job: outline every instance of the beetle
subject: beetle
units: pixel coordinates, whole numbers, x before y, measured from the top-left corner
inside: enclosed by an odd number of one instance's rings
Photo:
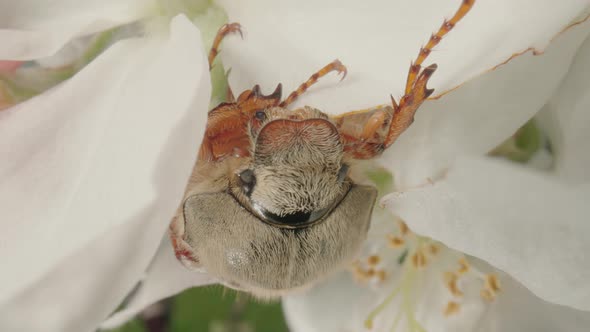
[[[436,45],[471,9],[476,0],[463,0],[459,8],[451,19],[445,20],[437,32],[431,36],[409,68],[404,95],[397,103],[392,96],[390,105],[332,116],[308,106],[290,111],[289,105],[322,77],[333,71],[346,76],[346,68],[338,59],[320,69],[283,100],[281,84],[270,95],[263,95],[258,85],[241,93],[236,99],[228,89],[228,101],[220,104],[208,113],[207,127],[193,172],[190,178],[182,203],[170,225],[170,235],[177,258],[187,267],[208,272],[229,287],[247,291],[259,297],[279,296],[308,287],[329,274],[349,264],[354,258],[366,237],[377,194],[375,187],[361,184],[354,176],[354,161],[378,157],[387,148],[412,124],[415,112],[434,91],[426,86],[437,67],[435,63],[424,68],[422,64]],[[219,45],[227,34],[241,32],[239,23],[225,24],[218,32],[209,55],[210,67],[219,52]]]

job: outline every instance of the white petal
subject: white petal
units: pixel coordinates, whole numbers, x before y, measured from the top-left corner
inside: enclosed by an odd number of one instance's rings
[[[556,155],[556,173],[565,180],[574,183],[582,181],[590,181],[590,155],[588,148],[590,141],[590,38],[588,38],[581,47],[576,56],[567,77],[541,113],[541,117],[549,134],[551,141],[551,145]]]
[[[352,279],[350,273],[340,273],[305,293],[283,297],[282,301],[285,317],[292,332],[350,332],[362,329],[362,317],[364,311],[359,300],[364,296],[371,295],[366,288],[356,285]]]
[[[156,207],[147,209],[131,222],[123,224],[110,230],[103,235],[60,263],[38,282],[29,287],[7,302],[0,304],[0,331],[29,332],[78,332],[95,331],[102,321],[115,310],[144,274],[147,266],[153,257],[155,249],[163,232],[160,220],[154,218],[148,220],[149,216],[157,213]]]
[[[434,238],[455,249],[483,259],[498,268],[507,272],[537,295],[548,301],[590,311],[590,261],[587,257],[590,247],[587,237],[590,232],[590,224],[587,217],[590,213],[587,202],[590,192],[590,183],[571,186],[565,185],[546,175],[521,166],[496,160],[466,158],[458,161],[451,169],[444,179],[434,185],[416,190],[385,196],[384,201],[393,212],[403,218],[415,232]]]
[[[31,308],[52,309],[51,304],[73,286],[72,279],[84,286],[72,294],[71,301],[62,303],[61,316],[55,318],[55,330],[66,331],[65,327],[77,318],[70,314],[83,308],[95,324],[105,318],[137,281],[149,263],[180,201],[204,131],[210,90],[207,62],[202,50],[198,31],[185,17],[177,17],[172,23],[169,37],[127,40],[117,43],[71,79],[56,88],[0,114],[0,159],[11,161],[0,165],[0,188],[2,244],[0,255],[3,271],[0,275],[0,303],[4,303],[2,314],[12,312],[17,323],[25,319],[29,324],[43,323],[24,318]],[[17,295],[26,288],[25,294],[50,293],[55,295],[42,297],[21,297]],[[70,278],[59,278],[69,272]]]
[[[540,299],[534,295],[524,287],[505,274],[500,276],[502,291],[496,299],[486,317],[482,319],[480,327],[477,331],[486,332],[552,332],[556,331],[573,332],[583,332],[587,331],[590,324],[590,313],[576,310],[566,307],[546,302]]]
[[[133,21],[145,16],[155,4],[153,0],[87,0],[83,1],[61,0],[46,2],[35,0],[0,0],[0,39],[2,43],[0,50],[0,59],[13,60],[26,60],[39,58],[51,55],[56,52],[71,39],[76,37],[90,34]]]
[[[142,281],[137,290],[126,305],[125,309],[118,311],[101,324],[101,328],[106,329],[112,329],[124,323],[132,318],[143,309],[152,304],[160,300],[174,295],[190,287],[199,286],[210,284],[216,282],[211,276],[186,269],[176,258],[168,236],[166,236],[154,259],[146,273],[146,277]]]
[[[226,65],[232,68],[230,82],[237,92],[259,84],[268,91],[272,91],[278,82],[282,82],[287,91],[294,89],[314,72],[335,58],[339,58],[350,69],[347,78],[336,86],[337,78],[328,79],[330,88],[314,90],[301,99],[300,105],[307,104],[331,113],[338,113],[389,102],[389,93],[398,96],[402,93],[410,61],[416,57],[420,47],[441,24],[444,17],[450,17],[460,5],[460,0],[379,1],[361,2],[331,0],[319,2],[312,0],[267,0],[235,1],[221,0],[230,20],[239,22],[247,33],[245,40],[229,39],[225,42],[221,55]],[[531,47],[543,49],[551,38],[589,7],[587,0],[572,0],[556,2],[551,0],[497,0],[493,1],[477,1],[473,9],[442,42],[426,63],[436,63],[440,66],[430,85],[442,92],[506,60],[516,53]]]

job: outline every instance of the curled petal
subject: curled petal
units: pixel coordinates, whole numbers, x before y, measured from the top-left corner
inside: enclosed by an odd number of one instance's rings
[[[503,274],[499,276],[502,281],[502,291],[484,318],[480,322],[478,331],[487,332],[549,332],[556,331],[579,332],[585,332],[590,324],[590,313],[554,304],[541,300],[520,284],[508,276]]]
[[[540,113],[541,122],[548,133],[556,161],[555,172],[560,178],[570,183],[590,182],[590,155],[588,148],[590,141],[590,38],[587,38],[577,54],[566,78],[549,102]]]
[[[442,241],[454,248],[477,256],[506,271],[539,296],[549,301],[585,310],[590,309],[590,288],[587,282],[590,278],[590,262],[585,254],[590,248],[586,237],[590,232],[590,226],[586,221],[590,212],[586,201],[590,194],[590,169],[586,150],[590,141],[588,133],[590,100],[588,96],[590,71],[590,39],[586,39],[576,56],[567,76],[543,112],[555,155],[556,165],[554,173],[537,173],[524,167],[481,159],[464,159],[455,164],[445,178],[435,185],[397,195],[393,194],[384,200],[393,212],[400,215],[417,232]]]
[[[443,180],[420,189],[387,195],[383,200],[390,210],[404,219],[410,228],[416,232],[436,239],[455,249],[480,258],[508,273],[538,296],[548,301],[590,311],[590,261],[587,256],[590,246],[586,236],[590,233],[590,225],[587,221],[588,209],[587,198],[590,194],[590,183],[573,186],[566,185],[542,173],[537,173],[523,166],[482,158],[462,158],[456,162]]]
[[[29,330],[79,331],[93,329],[115,308],[141,277],[156,251],[163,234],[181,199],[205,128],[206,112],[211,90],[206,59],[201,48],[199,32],[184,16],[172,20],[169,36],[124,40],[114,45],[71,79],[41,95],[0,113],[0,178],[1,227],[3,235],[0,259],[3,269],[0,279],[0,299],[2,330],[15,330],[8,327],[29,324]],[[26,319],[31,311],[54,310],[58,311],[47,321]],[[57,309],[52,303],[66,293],[72,296]],[[74,317],[71,312],[82,312]]]
[[[537,113],[550,98],[568,72],[569,67],[578,49],[590,32],[590,20],[583,24],[573,27],[555,39],[547,48],[544,54],[536,56],[528,54],[516,58],[507,64],[464,84],[459,88],[443,96],[439,99],[425,102],[417,114],[413,124],[383,156],[383,164],[394,173],[398,190],[427,183],[429,179],[434,180],[460,155],[483,155],[502,142]]]

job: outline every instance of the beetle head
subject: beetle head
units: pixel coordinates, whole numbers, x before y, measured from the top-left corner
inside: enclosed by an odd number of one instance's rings
[[[320,117],[305,118],[318,115],[320,111],[309,109],[305,112],[288,111],[292,118],[286,118],[283,109],[278,108],[267,111],[265,122],[258,127],[252,126],[252,162],[237,172],[232,188],[234,194],[242,204],[263,220],[281,227],[293,228],[305,226],[318,221],[337,204],[348,190],[350,185],[346,180],[348,166],[342,163],[343,149],[337,128],[328,120]]]

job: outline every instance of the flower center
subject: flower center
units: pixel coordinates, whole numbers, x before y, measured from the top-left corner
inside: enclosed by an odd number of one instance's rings
[[[426,280],[434,278],[434,287],[445,290],[443,293],[446,299],[438,310],[445,317],[450,317],[461,313],[462,305],[467,300],[473,301],[478,296],[471,292],[467,293],[464,289],[468,286],[479,285],[479,301],[487,304],[493,302],[501,289],[499,281],[495,275],[482,273],[470,265],[466,256],[428,238],[419,236],[410,231],[406,224],[402,220],[397,220],[397,229],[393,232],[386,234],[383,246],[353,263],[352,274],[358,283],[377,289],[389,288],[388,294],[368,315],[365,321],[365,327],[369,329],[373,328],[375,321],[381,317],[391,317],[389,309],[396,310],[390,330],[395,331],[399,324],[404,320],[408,331],[412,332],[417,331],[421,332],[426,330],[419,321],[416,314],[419,302],[434,303],[429,297],[435,291],[424,291]]]

